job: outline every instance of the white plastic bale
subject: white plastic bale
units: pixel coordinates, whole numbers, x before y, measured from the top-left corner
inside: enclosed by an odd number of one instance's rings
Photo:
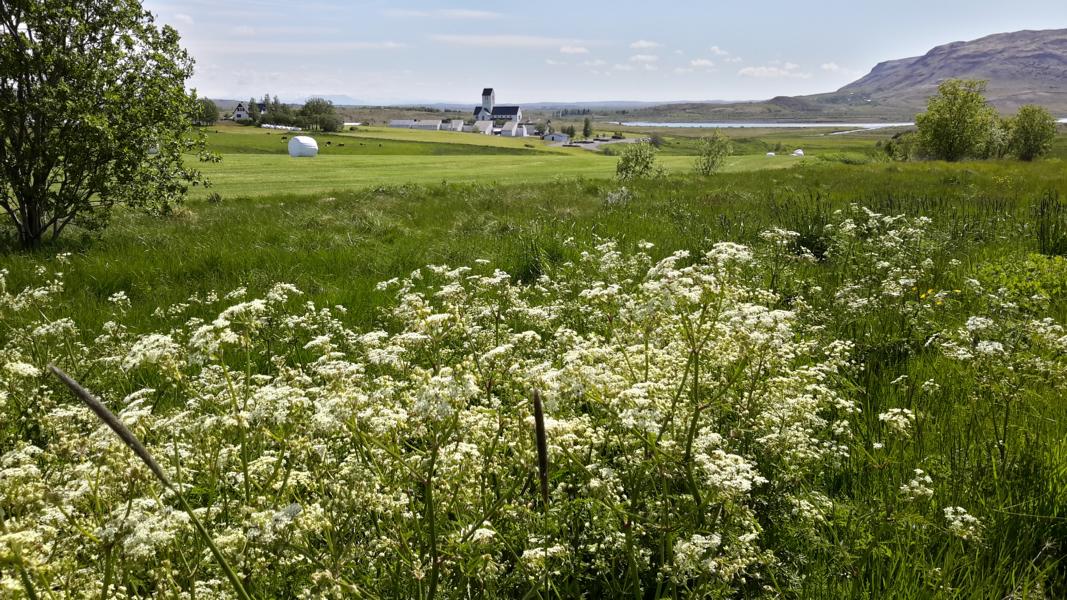
[[[319,149],[317,143],[313,138],[306,136],[295,136],[289,140],[288,147],[290,157],[315,157],[318,153]]]

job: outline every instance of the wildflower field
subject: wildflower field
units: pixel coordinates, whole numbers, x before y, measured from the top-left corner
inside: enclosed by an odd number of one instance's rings
[[[123,213],[103,237],[33,254],[4,254],[0,294],[0,596],[47,598],[1058,598],[1067,596],[1067,207],[1067,164],[1053,160],[1030,164],[806,165],[782,171],[631,183],[564,179],[536,186],[457,185],[391,186],[312,196],[261,196],[192,203],[164,221]],[[143,445],[121,438],[48,370],[53,364],[94,394]]]

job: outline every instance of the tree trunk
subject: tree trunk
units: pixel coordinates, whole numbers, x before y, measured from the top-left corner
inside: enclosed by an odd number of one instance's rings
[[[44,221],[42,212],[36,203],[32,202],[28,204],[23,222],[19,224],[19,231],[20,243],[23,249],[33,249],[40,245],[44,231]]]

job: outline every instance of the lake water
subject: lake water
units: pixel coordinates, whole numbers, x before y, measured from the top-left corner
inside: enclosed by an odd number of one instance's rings
[[[870,130],[894,127],[905,127],[914,125],[914,123],[801,123],[779,122],[770,123],[748,122],[733,122],[729,123],[713,122],[689,122],[685,123],[673,122],[639,122],[616,122],[615,124],[634,127],[683,128],[721,128],[725,129],[742,128],[815,128],[849,129],[854,130]]]

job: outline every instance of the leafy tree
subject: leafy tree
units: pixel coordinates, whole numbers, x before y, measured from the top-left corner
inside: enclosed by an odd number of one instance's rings
[[[1010,143],[1011,152],[1021,160],[1031,161],[1048,153],[1057,132],[1056,122],[1053,116],[1044,108],[1036,105],[1027,105],[1020,108],[1015,118]]]
[[[656,162],[657,149],[649,143],[636,143],[627,145],[620,153],[620,158],[617,165],[617,178],[623,181],[646,178],[653,178],[665,175],[665,171]]]
[[[953,79],[943,82],[939,87],[938,94],[928,101],[927,111],[915,117],[923,152],[932,158],[949,161],[957,161],[982,154],[992,125],[997,116],[993,108],[989,106],[984,95],[986,83],[982,81]]]
[[[197,100],[197,109],[194,115],[194,123],[199,126],[206,126],[214,124],[220,118],[220,113],[216,104],[211,100],[207,98],[201,98]]]
[[[583,137],[587,139],[593,137],[593,128],[591,119],[587,117],[584,120],[582,133]]]
[[[255,122],[259,122],[261,118],[261,115],[258,104],[254,97],[249,99],[247,106],[247,111],[251,120]]]
[[[335,109],[333,103],[329,100],[321,98],[311,98],[305,103],[300,112],[303,116],[312,117],[329,114],[335,114]]]
[[[884,151],[892,160],[901,161],[908,161],[916,159],[919,154],[919,144],[917,131],[907,131],[894,135],[884,146]]]
[[[194,94],[186,93],[185,84],[192,73],[193,61],[180,44],[178,32],[169,26],[159,27],[138,1],[73,3],[69,0],[4,0],[0,5],[0,203],[24,248],[39,245],[44,237],[56,238],[72,223],[91,230],[105,226],[111,209],[116,203],[164,211],[183,199],[189,185],[200,180],[199,173],[185,167],[182,155],[203,150],[203,135],[190,136],[198,106]]]
[[[339,131],[343,124],[343,120],[337,113],[332,101],[321,98],[310,98],[300,110],[300,116],[304,117],[304,122],[308,126],[317,127],[324,131],[331,132]]]
[[[728,137],[717,130],[710,136],[701,138],[698,143],[698,155],[695,161],[695,169],[697,173],[706,176],[710,175],[719,170],[733,150],[732,143]]]
[[[567,125],[562,128],[561,132],[566,135],[573,139],[576,137],[576,130],[575,126],[571,125]]]
[[[1010,149],[1013,135],[1014,123],[1014,119],[1005,119],[995,113],[990,122],[988,131],[983,145],[981,154],[983,158],[994,159],[1002,158],[1008,154]]]

